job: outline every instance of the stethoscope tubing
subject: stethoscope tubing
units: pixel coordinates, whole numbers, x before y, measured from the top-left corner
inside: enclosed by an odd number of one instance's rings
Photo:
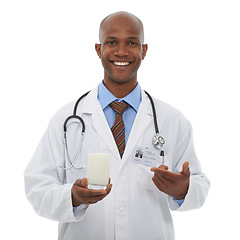
[[[76,101],[73,112],[73,115],[78,116],[76,114],[79,102],[85,97],[87,96],[90,91],[89,91],[84,94]]]
[[[145,93],[148,97],[150,101],[152,108],[153,115],[154,119],[154,123],[155,129],[156,134],[159,134],[159,132],[157,120],[156,114],[155,105],[151,96],[148,92],[144,90]]]
[[[76,101],[73,112],[73,115],[69,116],[65,121],[63,126],[64,128],[64,132],[68,131],[67,130],[67,125],[68,121],[72,118],[77,118],[80,122],[81,120],[82,126],[82,132],[85,132],[85,125],[84,121],[80,116],[76,114],[79,103],[83,98],[87,96],[90,91],[89,91],[84,94]],[[148,97],[150,101],[152,109],[154,119],[154,123],[155,129],[156,134],[159,134],[158,124],[157,122],[156,111],[155,106],[153,100],[151,96],[148,92],[144,90],[145,93]]]
[[[70,115],[69,118],[68,116],[64,122],[63,126],[64,130],[64,133],[66,133],[67,129],[67,124],[70,119],[75,118],[76,118],[81,122],[82,126],[82,133],[85,133],[85,123],[83,119],[78,115],[76,114],[79,102],[85,97],[87,96],[90,91],[89,91],[84,94],[76,101],[73,112],[73,115]]]

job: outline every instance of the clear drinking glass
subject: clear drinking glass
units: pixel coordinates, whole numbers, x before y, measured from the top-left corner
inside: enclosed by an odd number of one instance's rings
[[[88,158],[87,178],[88,184],[88,188],[93,189],[105,189],[108,184],[109,180],[109,175],[110,155],[109,150],[90,150]]]

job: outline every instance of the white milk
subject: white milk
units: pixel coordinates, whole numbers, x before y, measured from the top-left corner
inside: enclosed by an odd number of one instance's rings
[[[89,187],[90,188],[97,189],[101,189],[108,185],[109,179],[109,170],[110,158],[110,154],[108,153],[89,153],[88,162],[87,175],[87,179]]]

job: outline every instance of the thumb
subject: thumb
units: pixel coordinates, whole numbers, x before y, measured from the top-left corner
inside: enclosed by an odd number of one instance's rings
[[[185,163],[183,164],[181,173],[185,175],[190,175],[189,164],[189,162],[185,161],[187,162],[183,162]]]
[[[76,182],[74,184],[78,186],[83,187],[83,188],[87,186],[87,179],[85,178],[81,179],[76,180]]]

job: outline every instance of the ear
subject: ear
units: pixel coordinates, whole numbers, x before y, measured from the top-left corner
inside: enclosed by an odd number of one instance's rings
[[[148,49],[148,45],[147,44],[143,44],[142,47],[142,61],[145,57]]]
[[[100,59],[101,59],[101,44],[95,44],[95,48],[96,52]]]

